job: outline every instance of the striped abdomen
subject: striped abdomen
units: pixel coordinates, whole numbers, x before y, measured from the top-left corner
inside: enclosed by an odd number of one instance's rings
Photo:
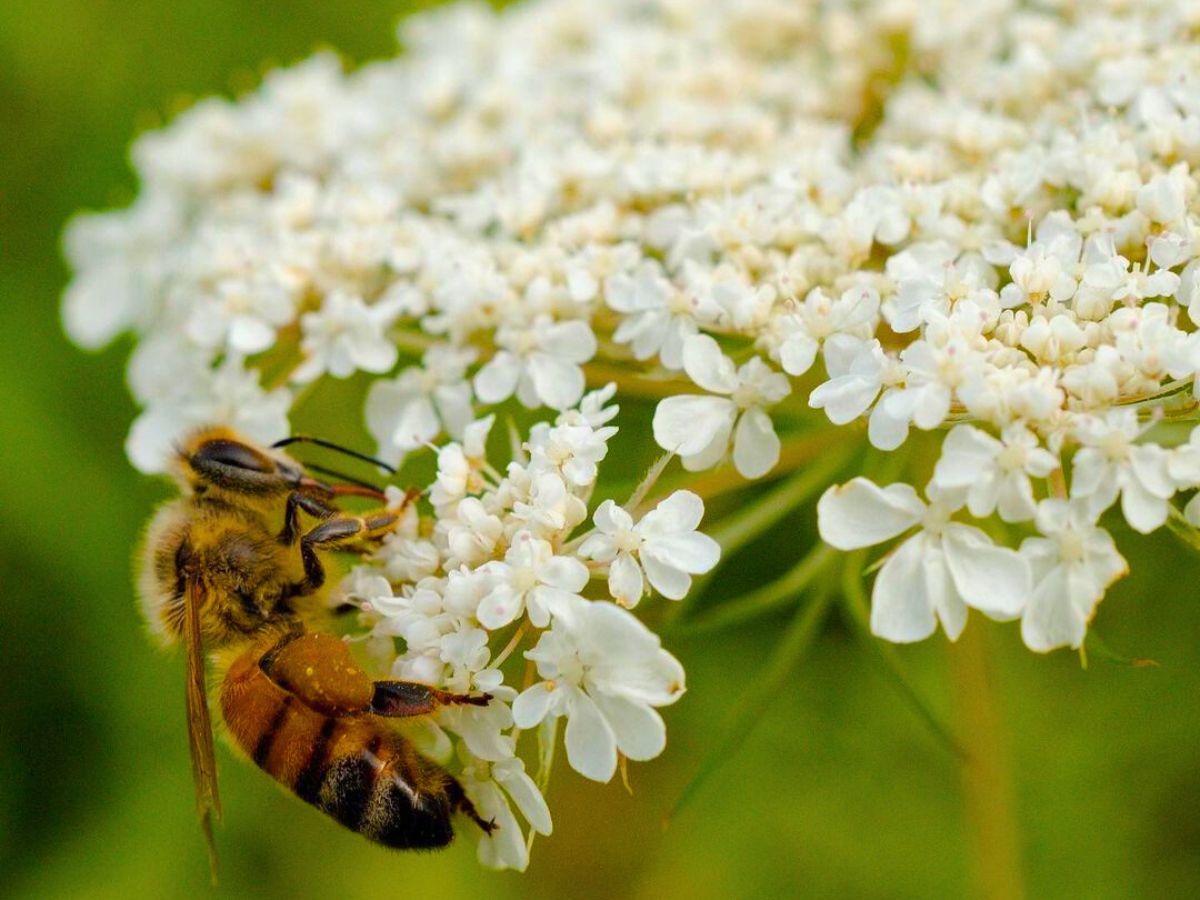
[[[232,664],[221,687],[220,703],[224,719],[234,740],[262,769],[305,801],[319,808],[345,826],[380,844],[395,848],[435,848],[447,845],[453,838],[451,816],[462,794],[461,787],[447,772],[417,754],[409,743],[372,715],[333,716],[314,710],[270,679],[259,665],[261,649],[250,649]]]

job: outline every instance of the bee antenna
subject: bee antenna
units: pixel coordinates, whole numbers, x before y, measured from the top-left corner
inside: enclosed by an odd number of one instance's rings
[[[306,435],[294,435],[278,441],[271,445],[271,449],[280,449],[296,443],[309,443],[341,453],[345,455],[374,465],[392,475],[396,474],[396,469],[381,460],[368,455],[317,437]]]
[[[305,464],[306,468],[323,475],[338,479],[342,482],[360,487],[380,493],[382,493],[381,488],[369,482],[355,478],[339,471],[315,464]]]

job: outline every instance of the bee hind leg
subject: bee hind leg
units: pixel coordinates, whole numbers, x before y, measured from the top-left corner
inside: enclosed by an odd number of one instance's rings
[[[456,779],[452,779],[447,786],[447,795],[453,810],[464,814],[473,821],[489,836],[495,832],[499,827],[494,819],[484,819],[480,814],[472,802],[467,796],[461,784]]]
[[[445,705],[463,705],[486,706],[492,698],[490,694],[457,694],[445,691],[417,682],[387,680],[374,682],[374,693],[371,703],[371,713],[387,717],[408,717],[428,714]]]

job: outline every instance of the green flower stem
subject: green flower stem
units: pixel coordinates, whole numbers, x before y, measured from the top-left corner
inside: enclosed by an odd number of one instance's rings
[[[832,453],[813,462],[811,466],[802,469],[757,501],[740,512],[723,520],[712,532],[712,537],[721,544],[723,558],[727,558],[762,534],[802,503],[830,483],[833,477],[848,461],[850,454]]]
[[[1007,751],[1007,741],[987,656],[986,630],[976,621],[951,648],[950,659],[961,733],[968,755],[961,767],[964,803],[972,855],[973,895],[990,900],[1020,900],[1024,895],[1020,855],[1020,840]]]
[[[778,694],[816,640],[829,609],[833,592],[819,589],[813,595],[808,605],[798,612],[774,650],[768,664],[746,693],[731,706],[731,712],[695,772],[685,786],[668,816],[668,822],[688,805],[708,778],[735,753],[761,719],[764,711]]]
[[[669,452],[661,455],[648,469],[646,474],[623,505],[626,511],[632,513],[641,506],[647,495],[657,482],[674,454]]]
[[[871,634],[867,601],[862,579],[866,550],[856,551],[846,559],[842,575],[842,599],[848,622],[867,651],[869,659],[878,666],[883,675],[930,730],[934,737],[951,753],[961,759],[966,759],[966,752],[948,725],[911,683],[904,672],[894,647]]]
[[[719,605],[714,612],[692,621],[677,622],[667,627],[668,632],[689,635],[709,632],[739,625],[749,620],[795,602],[836,555],[835,551],[827,545],[820,543],[813,547],[796,565],[780,578],[754,591]]]
[[[808,464],[822,455],[834,452],[848,444],[861,446],[855,439],[863,434],[863,430],[848,426],[813,429],[797,434],[784,436],[779,462],[770,475],[778,477],[788,474]],[[713,471],[697,475],[690,475],[686,482],[676,486],[687,488],[706,500],[728,492],[752,486],[754,482],[747,480],[731,466],[725,466]]]
[[[1172,505],[1166,523],[1171,534],[1192,551],[1200,553],[1200,530],[1187,521],[1180,511]]]
[[[663,377],[652,374],[640,374],[627,363],[610,363],[597,358],[583,365],[583,369],[587,386],[592,389],[601,388],[610,383],[615,383],[619,394],[657,400],[683,394],[700,394],[702,390],[686,379],[672,376]]]
[[[707,585],[740,548],[753,542],[817,492],[825,487],[850,458],[852,454],[832,454],[784,480],[768,493],[736,514],[722,520],[708,532],[722,547],[721,559],[716,568],[708,573],[695,579],[691,591],[668,613],[669,621],[676,621],[686,617],[705,593]]]

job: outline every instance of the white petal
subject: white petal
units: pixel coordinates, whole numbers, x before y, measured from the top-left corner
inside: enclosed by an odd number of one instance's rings
[[[769,415],[757,406],[744,410],[735,429],[733,458],[735,467],[744,478],[758,478],[770,471],[779,460],[781,444]]]
[[[174,443],[189,425],[175,408],[168,404],[146,408],[134,421],[125,443],[126,454],[137,469],[145,473],[156,473],[165,471],[172,456]]]
[[[695,530],[700,523],[704,512],[703,500],[693,492],[685,490],[678,490],[657,504],[655,508],[645,515],[638,524],[636,530],[644,538],[691,531]]]
[[[723,394],[731,394],[739,385],[735,367],[732,361],[722,353],[718,344],[710,335],[698,334],[685,339],[683,350],[683,366],[690,379],[699,386],[714,393]]]
[[[1131,447],[1129,453],[1129,464],[1138,480],[1150,494],[1167,500],[1174,494],[1175,486],[1168,472],[1168,452],[1156,444],[1143,444]]]
[[[1014,550],[997,546],[980,530],[969,526],[952,524],[945,527],[942,544],[947,563],[954,580],[955,586],[967,604],[994,618],[1002,620],[1013,619],[1020,615],[1032,590],[1032,580],[1028,562]]]
[[[691,574],[702,574],[711,570],[720,559],[720,545],[709,536],[698,532],[688,532],[682,534],[665,536],[648,541],[643,546],[641,553],[643,559],[650,556],[666,564]]]
[[[668,397],[658,404],[653,421],[653,431],[656,443],[665,450],[687,457],[702,453],[713,444],[720,443],[723,452],[736,415],[736,407],[731,401],[718,397],[690,395]]]
[[[609,534],[615,534],[625,530],[629,530],[634,527],[632,518],[629,513],[609,498],[600,504],[595,513],[593,520],[598,529]]]
[[[275,342],[276,330],[263,321],[247,316],[238,316],[230,323],[229,342],[231,347],[241,353],[248,354],[253,354],[265,349]]]
[[[539,628],[543,628],[548,625],[551,617],[559,618],[568,617],[574,614],[578,604],[587,602],[576,593],[545,585],[539,585],[531,590],[527,596],[527,612],[530,623]]]
[[[493,819],[498,826],[494,833],[480,838],[477,853],[480,863],[490,868],[499,869],[511,868],[517,871],[524,871],[528,864],[528,848],[518,823],[500,789],[492,782],[484,782],[476,785],[473,799],[482,817]]]
[[[513,394],[522,371],[520,359],[513,353],[506,351],[498,351],[476,374],[474,380],[475,392],[480,401],[486,404],[499,403]]]
[[[571,557],[555,556],[542,565],[538,570],[538,579],[544,583],[574,593],[581,591],[590,578],[587,567],[577,559]]]
[[[617,761],[616,739],[610,727],[590,697],[579,691],[572,699],[565,734],[565,744],[569,764],[579,773],[590,779],[601,782],[609,782],[615,772]]]
[[[911,485],[898,483],[882,488],[865,478],[857,477],[844,485],[832,485],[821,497],[817,505],[819,533],[824,540],[836,549],[849,550],[874,545],[900,534],[918,523],[924,514],[925,506]]]
[[[367,339],[354,344],[350,354],[354,366],[367,372],[376,373],[386,373],[394,367],[399,355],[398,348],[387,340],[380,337]],[[331,363],[331,372],[338,377],[343,377],[341,372],[334,372],[334,367]],[[346,371],[346,376],[353,373]]]
[[[1102,492],[1106,497],[1111,490],[1110,505],[1116,498],[1118,486],[1113,467],[1099,448],[1085,447],[1078,451],[1072,461],[1070,493],[1071,497],[1085,497]]]
[[[587,536],[580,545],[577,552],[580,557],[609,563],[616,555],[618,551],[616,543],[612,536],[603,532],[596,532]]]
[[[579,366],[562,358],[545,353],[536,352],[530,355],[527,360],[527,372],[541,401],[554,410],[564,410],[576,404],[582,396],[585,385],[584,375]]]
[[[952,399],[951,389],[946,385],[939,383],[929,383],[918,389],[908,389],[915,391],[912,421],[921,430],[931,430],[941,424],[949,413]]]
[[[1065,566],[1056,566],[1035,588],[1029,600],[1022,621],[1022,637],[1027,647],[1037,652],[1044,652],[1066,645],[1077,647],[1081,644],[1086,632],[1086,620],[1070,601],[1068,593],[1069,586]]]
[[[1001,519],[1007,522],[1020,522],[1032,520],[1036,514],[1036,505],[1029,477],[1021,470],[1010,472],[1002,477],[996,486],[996,509]],[[972,507],[972,514],[978,516]]]
[[[868,422],[868,439],[872,446],[882,450],[889,451],[894,450],[904,443],[907,438],[909,429],[909,420],[906,416],[894,414],[882,400],[873,409]]]
[[[784,370],[790,375],[798,376],[807,372],[813,364],[820,344],[805,332],[795,332],[783,341],[779,349],[779,360]]]
[[[537,725],[548,715],[555,700],[555,693],[549,682],[541,682],[531,686],[515,698],[511,708],[513,720],[517,727],[523,729],[529,729]]]
[[[558,323],[546,330],[541,339],[541,348],[548,353],[560,357],[573,363],[580,364],[587,362],[596,354],[597,342],[591,327],[587,322],[575,320]]]
[[[493,776],[504,788],[534,831],[544,835],[552,834],[552,820],[546,801],[535,783],[519,764],[520,760],[515,760],[519,765],[511,770],[507,766],[499,765],[493,768]]]
[[[935,468],[933,481],[940,486],[950,488],[970,486],[976,482],[981,471],[992,467],[996,455],[1003,448],[999,441],[977,428],[967,425],[959,425],[950,431],[943,444],[941,455]]]
[[[1147,534],[1162,526],[1165,522],[1169,511],[1170,502],[1152,494],[1143,487],[1142,483],[1133,478],[1129,478],[1124,481],[1121,497],[1121,510],[1126,520],[1132,528],[1143,534]]]
[[[615,735],[618,749],[631,760],[644,761],[658,756],[666,746],[666,730],[661,716],[650,707],[618,697],[598,693],[594,699]]]
[[[666,564],[648,554],[643,556],[642,561],[647,579],[655,590],[664,597],[668,599],[679,600],[686,596],[691,586],[691,579],[689,575],[670,565]]]
[[[427,397],[418,397],[402,409],[401,413],[395,422],[391,437],[393,444],[400,449],[406,451],[415,449],[424,445],[436,437],[441,428],[435,409]]]
[[[878,573],[873,589],[870,625],[872,633],[887,640],[900,643],[919,641],[929,637],[936,630],[937,620],[925,587],[925,576],[922,570],[922,558],[923,541],[917,536],[905,542],[890,556]]]
[[[608,581],[610,595],[624,606],[631,608],[637,605],[644,592],[644,581],[641,568],[629,553],[618,553],[610,566]]]
[[[1184,509],[1184,516],[1187,521],[1194,526],[1200,527],[1200,492],[1192,497],[1186,505]]]
[[[703,471],[721,463],[728,455],[730,436],[732,430],[733,416],[726,425],[715,434],[710,444],[697,453],[681,457],[684,470],[691,472]]]
[[[495,587],[480,603],[477,613],[478,620],[486,629],[493,630],[501,628],[510,623],[520,615],[525,605],[525,597],[506,583]]]

